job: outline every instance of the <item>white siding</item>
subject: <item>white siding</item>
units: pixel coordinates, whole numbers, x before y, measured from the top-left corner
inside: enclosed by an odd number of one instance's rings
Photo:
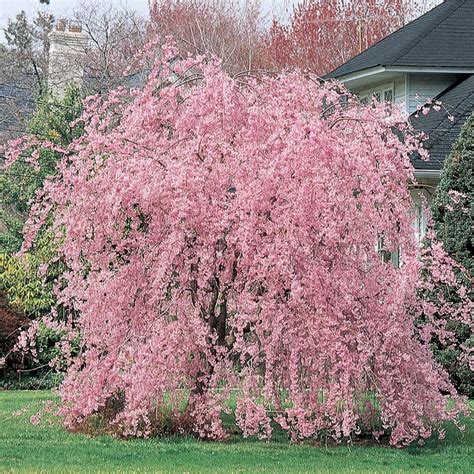
[[[402,75],[404,76],[397,77],[395,81],[395,103],[400,104],[406,105],[406,91],[405,87],[406,79],[406,75]]]
[[[392,88],[394,92],[394,103],[405,105],[406,103],[405,74],[398,74],[387,79],[380,81],[375,82],[365,87],[354,90],[355,93],[360,97],[370,97],[374,92],[378,92],[385,89]]]
[[[360,97],[370,97],[375,92],[379,92],[385,88],[392,87],[394,92],[394,99],[395,103],[403,105],[407,113],[412,113],[425,104],[428,100],[433,98],[442,92],[451,85],[455,83],[462,76],[455,74],[433,73],[384,73],[375,78],[368,78],[364,83],[361,79],[356,86],[350,89]]]
[[[433,98],[452,84],[457,80],[458,76],[451,74],[409,74],[408,80],[409,88],[409,108],[408,112],[412,113],[425,104],[428,100]]]

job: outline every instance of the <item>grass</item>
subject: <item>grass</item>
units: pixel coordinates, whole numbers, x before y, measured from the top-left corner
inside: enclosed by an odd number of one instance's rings
[[[45,472],[181,472],[185,473],[204,472],[254,473],[259,472],[372,472],[376,473],[395,472],[467,472],[473,472],[471,464],[474,458],[474,422],[472,418],[466,421],[467,431],[463,434],[451,426],[447,426],[447,435],[444,441],[430,440],[423,446],[414,445],[404,449],[398,449],[374,445],[362,446],[315,447],[308,444],[296,445],[282,439],[275,441],[265,442],[236,436],[226,443],[203,442],[190,438],[177,438],[123,441],[107,436],[93,437],[65,432],[60,426],[39,425],[34,427],[29,421],[29,412],[17,417],[11,417],[12,412],[27,406],[30,414],[39,406],[41,401],[51,396],[48,391],[0,391],[0,472]]]

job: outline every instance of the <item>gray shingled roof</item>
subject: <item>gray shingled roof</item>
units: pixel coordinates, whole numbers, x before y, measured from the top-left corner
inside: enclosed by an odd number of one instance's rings
[[[471,75],[439,94],[435,99],[441,101],[442,105],[442,109],[437,112],[432,108],[426,116],[421,113],[411,115],[410,120],[415,128],[420,131],[424,131],[430,138],[425,142],[425,147],[429,152],[431,157],[430,161],[423,161],[415,157],[413,161],[415,168],[421,170],[425,169],[438,170],[442,168],[444,160],[450,152],[455,140],[458,138],[462,127],[469,116],[473,113],[474,107],[474,75]],[[453,121],[449,120],[449,116],[455,117]]]
[[[35,96],[37,92],[37,84],[34,77],[30,74],[21,73],[13,79],[9,78],[4,81],[0,81],[0,144],[9,139],[24,133],[25,129],[25,125],[33,113],[35,106]],[[120,84],[127,88],[138,87],[142,87],[146,81],[147,71],[140,71],[140,72],[124,77]],[[101,83],[96,78],[86,77],[85,82],[86,90],[91,93],[105,92],[100,90]]]
[[[25,122],[26,122],[34,109],[35,80],[32,76],[25,74],[21,74],[14,79],[10,79],[4,82],[0,82],[0,142],[18,135],[23,131]]]
[[[458,68],[474,68],[474,0],[446,0],[446,1],[372,46],[325,76],[327,78],[334,78],[369,68],[379,66]]]

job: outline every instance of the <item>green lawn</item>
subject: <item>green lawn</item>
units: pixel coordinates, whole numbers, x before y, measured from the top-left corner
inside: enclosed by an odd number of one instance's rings
[[[0,391],[0,472],[188,472],[360,472],[470,472],[474,472],[474,419],[467,420],[467,431],[464,435],[449,426],[445,441],[429,440],[424,447],[416,445],[403,450],[372,445],[364,446],[315,447],[308,445],[294,445],[285,440],[265,442],[237,437],[225,443],[201,442],[191,438],[179,438],[123,441],[106,436],[92,438],[83,435],[67,433],[60,426],[30,425],[28,413],[13,418],[10,413],[28,405],[31,414],[50,393],[45,391]]]

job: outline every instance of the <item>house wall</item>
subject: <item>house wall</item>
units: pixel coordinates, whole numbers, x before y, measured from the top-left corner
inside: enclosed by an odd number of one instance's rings
[[[401,76],[396,78],[395,83],[395,103],[400,104],[405,104],[406,102],[406,73]]]
[[[460,75],[452,74],[400,73],[395,75],[391,74],[386,74],[383,79],[379,77],[376,81],[372,80],[368,80],[366,84],[360,85],[356,88],[351,88],[354,93],[361,97],[371,97],[374,93],[392,86],[394,93],[394,102],[403,106],[407,113],[412,113],[425,104],[428,100],[433,98],[460,79]]]
[[[460,79],[461,75],[449,74],[441,74],[401,73],[395,74],[387,73],[381,78],[368,78],[364,84],[359,81],[356,87],[349,88],[361,98],[370,97],[376,92],[380,92],[389,87],[393,87],[394,95],[394,102],[403,106],[407,113],[413,113],[430,99],[432,99]],[[413,227],[416,238],[420,244],[427,230],[428,218],[425,208],[430,206],[439,178],[426,178],[418,177],[416,184],[411,185],[410,192],[413,204]],[[393,253],[391,258],[393,263],[398,266],[399,253]]]
[[[458,80],[460,76],[453,74],[409,74],[407,78],[408,92],[408,107],[407,112],[412,113],[416,111],[418,107],[422,106],[430,99],[432,99]]]
[[[413,204],[412,203],[413,219],[413,226],[416,239],[420,244],[427,231],[428,217],[426,211],[426,207],[430,208],[434,193],[437,182],[422,182],[425,180],[421,180],[416,186],[411,187],[410,192]]]
[[[382,91],[389,88],[393,90],[394,95],[393,95],[395,103],[405,103],[406,96],[405,89],[405,74],[399,74],[395,75],[392,75],[388,77],[365,85],[361,87],[352,89],[353,92],[360,97],[371,97],[374,92]]]

